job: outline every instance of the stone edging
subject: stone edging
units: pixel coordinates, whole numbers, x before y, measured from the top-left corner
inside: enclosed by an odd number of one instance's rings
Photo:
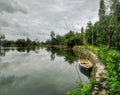
[[[94,82],[92,91],[92,95],[107,95],[107,85],[106,87],[107,83],[106,79],[107,77],[106,76],[105,65],[101,63],[100,59],[93,53],[92,52],[85,49],[83,49],[75,47],[74,49],[73,47],[73,51],[77,52],[78,53],[89,54],[90,56],[90,62],[91,60],[94,66],[93,68],[94,72]]]

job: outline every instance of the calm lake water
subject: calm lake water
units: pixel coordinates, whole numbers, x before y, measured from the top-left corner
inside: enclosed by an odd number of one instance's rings
[[[87,84],[89,82],[89,78],[80,72],[79,68],[78,67],[77,58],[72,51],[65,50],[53,49],[47,48],[49,49],[44,48],[42,49],[35,49],[29,50],[31,49],[25,49],[1,50],[0,53],[1,54],[0,59],[0,95],[67,95],[67,92],[75,88],[76,82],[77,82],[81,81],[83,84]]]

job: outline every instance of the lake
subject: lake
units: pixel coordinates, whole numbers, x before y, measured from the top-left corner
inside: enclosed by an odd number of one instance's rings
[[[73,52],[69,50],[50,48],[35,48],[31,49],[27,48],[13,48],[9,49],[1,49],[0,54],[0,95],[67,95],[67,92],[75,88],[76,84],[76,82],[81,82],[86,85],[89,81],[89,77],[81,73],[78,66],[77,59],[78,59],[74,54]]]

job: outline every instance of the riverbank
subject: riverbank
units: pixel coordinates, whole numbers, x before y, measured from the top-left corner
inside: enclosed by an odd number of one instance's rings
[[[55,48],[66,49],[69,48],[65,45],[53,45],[47,44],[45,45],[43,44],[40,46],[44,47],[48,47]]]
[[[91,81],[93,81],[91,94],[94,95],[107,95],[107,80],[106,82],[107,76],[106,77],[107,73],[106,75],[107,72],[105,70],[105,66],[97,56],[92,52],[87,49],[77,46],[76,45],[73,49],[73,50],[79,57],[79,53],[82,53],[88,56],[89,56],[89,60],[93,63],[94,67],[93,65],[93,74],[94,72],[93,76],[93,80]]]

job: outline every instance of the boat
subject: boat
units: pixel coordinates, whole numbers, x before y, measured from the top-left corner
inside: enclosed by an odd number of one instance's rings
[[[85,59],[80,59],[82,60],[78,60],[79,65],[80,69],[86,70],[87,71],[91,71],[93,67],[93,65],[89,60]]]

